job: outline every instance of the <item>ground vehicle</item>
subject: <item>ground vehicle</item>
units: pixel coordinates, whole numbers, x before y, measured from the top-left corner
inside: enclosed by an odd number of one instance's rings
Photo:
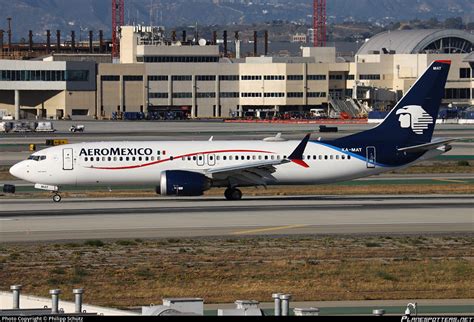
[[[311,117],[316,118],[327,118],[328,116],[325,110],[323,109],[311,109],[310,111]]]
[[[72,125],[69,130],[69,131],[74,133],[79,132],[84,132],[85,128],[85,126],[83,125]]]
[[[38,132],[54,132],[56,131],[53,126],[52,122],[38,122],[36,125],[35,131]]]
[[[21,122],[22,123],[18,122],[19,123],[14,123],[12,130],[12,132],[18,132],[22,133],[27,132],[31,132],[33,131],[30,124],[29,123]]]
[[[9,132],[12,128],[12,123],[10,122],[0,122],[0,133],[5,133]]]

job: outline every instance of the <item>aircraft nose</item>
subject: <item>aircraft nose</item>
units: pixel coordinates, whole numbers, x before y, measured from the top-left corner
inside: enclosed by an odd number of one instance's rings
[[[24,176],[22,162],[21,162],[12,166],[9,171],[11,175],[17,178],[22,179],[23,179]]]

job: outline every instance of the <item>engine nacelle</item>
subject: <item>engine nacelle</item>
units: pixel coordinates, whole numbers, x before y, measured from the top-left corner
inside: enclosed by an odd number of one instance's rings
[[[165,196],[201,196],[203,193],[211,188],[211,180],[202,174],[188,171],[170,170],[172,171],[165,171],[161,173],[160,184],[156,189],[157,194]]]

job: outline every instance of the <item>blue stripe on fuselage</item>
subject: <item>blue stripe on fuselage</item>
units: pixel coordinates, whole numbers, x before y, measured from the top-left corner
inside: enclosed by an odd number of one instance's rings
[[[371,162],[367,160],[366,156],[362,156],[358,154],[348,151],[344,151],[343,149],[330,144],[319,141],[310,141],[310,143],[312,143],[324,146],[334,150],[341,153],[358,159],[362,161],[379,167],[392,168],[396,167],[397,166],[392,166],[376,162]]]

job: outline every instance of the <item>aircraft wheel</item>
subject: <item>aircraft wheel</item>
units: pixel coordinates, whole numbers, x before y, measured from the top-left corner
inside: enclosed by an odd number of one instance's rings
[[[53,201],[56,203],[59,203],[61,200],[62,199],[60,195],[59,194],[55,194],[53,197]]]
[[[230,188],[225,191],[225,196],[227,200],[241,200],[242,198],[242,192],[238,189],[237,189]]]

